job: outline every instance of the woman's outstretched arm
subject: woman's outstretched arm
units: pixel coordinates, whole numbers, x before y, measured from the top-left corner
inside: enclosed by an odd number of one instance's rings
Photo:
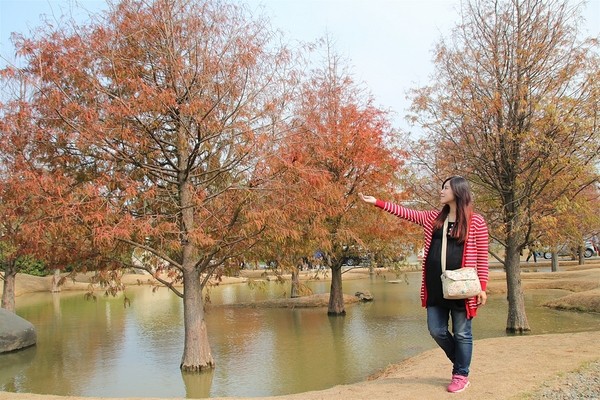
[[[426,223],[430,223],[437,215],[440,211],[420,211],[411,209],[392,203],[379,200],[372,196],[358,193],[360,199],[367,203],[372,204],[400,218],[404,219],[422,226],[425,226]]]

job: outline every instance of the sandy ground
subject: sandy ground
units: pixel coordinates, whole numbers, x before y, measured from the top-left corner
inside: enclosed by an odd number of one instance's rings
[[[433,349],[389,367],[371,380],[354,384],[337,386],[324,390],[283,396],[254,398],[255,399],[308,400],[326,399],[331,400],[367,399],[439,399],[455,397],[465,399],[535,399],[537,391],[545,385],[559,386],[565,373],[577,370],[594,361],[600,361],[600,331],[578,333],[516,336],[476,340],[470,376],[471,386],[461,394],[446,393],[446,386],[449,382],[450,365],[440,349]],[[600,306],[600,263],[583,267],[568,267],[556,273],[531,272],[522,274],[524,289],[529,290],[552,287],[567,288],[573,292],[562,301],[556,302],[555,307],[577,310],[586,309],[597,313]],[[0,400],[90,400],[99,398],[68,397],[0,392]],[[500,270],[491,273],[489,291],[496,293],[505,291],[504,275]],[[33,284],[20,284],[17,293],[32,290]],[[246,276],[228,282],[245,281]],[[141,398],[119,398],[115,400],[132,400]],[[360,277],[358,270],[354,277]]]

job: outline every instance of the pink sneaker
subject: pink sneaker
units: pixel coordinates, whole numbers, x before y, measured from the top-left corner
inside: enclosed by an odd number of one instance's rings
[[[467,388],[470,384],[468,377],[454,374],[452,378],[451,382],[447,388],[447,391],[453,393],[457,393],[461,392]]]

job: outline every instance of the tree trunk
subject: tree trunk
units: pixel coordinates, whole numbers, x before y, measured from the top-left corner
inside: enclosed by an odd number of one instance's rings
[[[60,286],[61,278],[60,274],[60,270],[57,268],[53,270],[55,271],[54,272],[52,280],[52,286],[51,290],[54,294],[61,291]]]
[[[17,269],[14,262],[8,262],[5,263],[3,291],[2,298],[1,307],[5,309],[14,313],[15,311],[15,285]]]
[[[337,266],[332,266],[331,271],[331,285],[329,302],[328,307],[328,315],[338,316],[342,316],[346,314],[344,307],[344,302],[342,288],[342,276],[341,265]]]
[[[519,248],[510,241],[506,251],[506,259],[505,263],[507,283],[508,313],[506,331],[512,333],[522,333],[531,330],[526,316],[524,298],[522,288],[520,273],[520,265]]]
[[[204,310],[201,277],[200,271],[196,264],[198,258],[196,246],[190,241],[189,234],[194,228],[193,190],[190,182],[181,176],[180,192],[182,209],[181,215],[182,249],[182,254],[184,318],[184,349],[180,369],[185,372],[199,372],[213,368],[215,364],[211,352],[204,315]]]
[[[559,268],[558,255],[559,254],[555,251],[552,252],[551,261],[551,271],[553,272],[557,272]]]
[[[295,298],[299,297],[299,272],[298,268],[294,268],[292,271],[291,280],[291,292],[290,296],[291,298]]]
[[[215,363],[211,353],[210,345],[208,339],[206,323],[204,317],[204,310],[201,285],[199,272],[193,267],[184,271],[184,350],[180,367],[184,372],[199,372],[213,368]]]

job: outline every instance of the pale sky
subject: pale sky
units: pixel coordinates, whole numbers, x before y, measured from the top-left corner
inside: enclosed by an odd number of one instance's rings
[[[364,83],[374,97],[377,105],[398,114],[393,120],[395,127],[409,129],[403,118],[409,105],[406,94],[409,89],[426,85],[433,70],[432,53],[435,44],[442,35],[447,36],[450,30],[458,21],[458,0],[245,0],[251,10],[268,15],[273,26],[282,30],[289,40],[312,41],[327,34],[333,39],[335,50],[348,61],[356,81]],[[0,0],[0,56],[0,67],[5,65],[5,59],[12,59],[14,51],[9,40],[11,32],[27,33],[38,25],[42,14],[59,16],[68,11],[75,0]],[[586,36],[600,36],[600,0],[589,0],[584,13]],[[97,11],[105,7],[105,2],[97,0],[78,0],[77,4],[92,11]]]

